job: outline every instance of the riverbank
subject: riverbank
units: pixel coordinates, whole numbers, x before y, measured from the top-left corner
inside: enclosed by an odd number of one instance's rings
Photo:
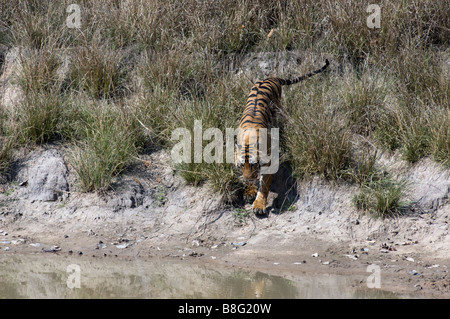
[[[145,260],[160,259],[204,264],[213,267],[228,267],[262,271],[282,275],[313,275],[317,274],[346,275],[353,277],[352,285],[363,287],[376,283],[374,275],[379,275],[380,290],[407,294],[420,298],[450,298],[449,271],[450,264],[449,209],[447,193],[441,187],[448,181],[447,172],[425,160],[405,170],[405,175],[415,182],[410,192],[413,196],[421,189],[417,210],[401,216],[381,219],[356,211],[351,201],[354,190],[352,185],[333,185],[320,179],[296,183],[297,198],[286,211],[272,206],[267,217],[261,218],[246,213],[245,207],[227,206],[205,185],[198,187],[186,185],[165,162],[165,151],[154,151],[144,156],[117,181],[112,191],[103,194],[63,191],[48,185],[51,181],[66,185],[70,191],[75,182],[70,168],[64,165],[64,149],[56,146],[31,150],[17,165],[17,173],[12,182],[3,185],[0,197],[0,255],[55,254],[73,256],[77,258],[103,258],[109,262],[119,259]],[[61,171],[54,164],[46,170],[42,163],[61,163]],[[35,191],[39,194],[46,194],[53,200],[43,200],[36,197]],[[281,195],[274,192],[270,196],[272,203]],[[273,190],[281,190],[275,183]],[[44,181],[42,188],[36,185]]]

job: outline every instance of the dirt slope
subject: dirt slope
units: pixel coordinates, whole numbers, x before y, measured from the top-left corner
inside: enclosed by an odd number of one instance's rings
[[[34,149],[17,161],[12,181],[1,185],[0,202],[0,255],[19,253],[45,253],[52,249],[59,254],[80,254],[84,257],[133,256],[141,258],[167,258],[184,259],[212,265],[259,269],[280,274],[336,273],[348,275],[355,279],[355,285],[366,285],[368,265],[379,265],[381,271],[382,289],[412,293],[422,296],[450,297],[450,278],[447,271],[450,264],[449,207],[448,203],[449,173],[426,158],[412,167],[385,156],[379,160],[394,162],[393,167],[412,182],[409,194],[419,208],[407,215],[389,219],[376,219],[356,211],[350,202],[357,188],[351,185],[331,184],[320,179],[293,184],[286,176],[289,172],[281,171],[271,193],[271,211],[266,218],[257,218],[251,214],[246,216],[242,207],[225,206],[206,184],[198,188],[186,185],[167,163],[167,151],[155,151],[141,157],[150,166],[139,160],[115,184],[113,190],[104,195],[78,193],[72,170],[67,164],[63,147],[54,145],[44,148]],[[286,194],[294,204],[283,210],[279,208]]]

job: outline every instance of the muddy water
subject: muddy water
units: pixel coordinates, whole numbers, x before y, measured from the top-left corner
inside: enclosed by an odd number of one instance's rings
[[[292,276],[286,277],[266,274],[262,272],[241,270],[215,269],[187,262],[147,261],[136,259],[127,261],[110,258],[92,258],[49,255],[14,256],[0,256],[0,298],[371,298],[396,297],[389,293],[371,289],[357,290],[352,287],[351,279],[341,276]]]

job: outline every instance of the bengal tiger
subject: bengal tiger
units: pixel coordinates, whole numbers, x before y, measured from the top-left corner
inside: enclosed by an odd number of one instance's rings
[[[280,108],[281,90],[281,86],[295,84],[323,71],[329,66],[329,62],[327,58],[324,66],[319,69],[291,80],[272,77],[255,83],[248,96],[246,106],[238,126],[237,145],[235,156],[235,163],[238,168],[242,169],[242,178],[248,182],[243,196],[247,199],[254,199],[252,206],[253,212],[257,215],[262,215],[266,214],[267,199],[272,182],[273,174],[260,174],[261,166],[271,165],[269,163],[261,163],[260,158],[260,152],[257,141],[260,140],[260,128],[267,129],[267,137],[266,141],[270,143],[270,137],[269,133],[276,110]],[[251,134],[245,132],[256,132],[256,139],[252,138]],[[270,156],[270,144],[266,148]],[[258,187],[254,184],[259,178]]]

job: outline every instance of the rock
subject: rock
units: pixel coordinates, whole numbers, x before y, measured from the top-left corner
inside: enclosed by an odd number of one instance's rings
[[[119,249],[122,249],[132,246],[132,243],[124,243],[122,244],[116,245],[115,247]]]
[[[436,210],[448,200],[450,188],[450,171],[445,169],[440,165],[429,158],[424,158],[415,165],[415,169],[410,172],[408,179],[411,185],[410,196],[417,201],[418,206],[424,209],[434,211]]]
[[[318,257],[320,255],[318,253],[314,253],[310,256],[314,257]]]
[[[189,253],[189,256],[194,257],[200,257],[204,255],[203,253],[198,253],[195,251],[193,251]]]
[[[419,275],[419,272],[417,270],[413,270],[409,272],[411,275],[415,275],[413,276]]]
[[[96,249],[103,249],[107,247],[107,245],[101,241],[100,241],[98,245],[97,243]]]
[[[42,250],[45,252],[56,252],[61,250],[62,249],[58,246],[54,245],[54,246],[49,247],[51,248],[43,248]]]
[[[40,243],[31,243],[30,246],[38,248],[39,246],[40,248]]]
[[[68,176],[68,170],[63,158],[59,151],[54,149],[49,149],[37,154],[32,155],[24,164],[24,168],[18,173],[20,180],[27,181],[27,185],[24,188],[24,194],[23,198],[27,198],[33,201],[56,201],[63,193],[69,191]]]
[[[428,269],[441,267],[440,266],[439,264],[435,264],[433,265],[425,267]]]
[[[344,256],[349,258],[353,260],[357,260],[359,257],[360,256],[356,255],[345,254]]]
[[[140,206],[144,203],[145,195],[145,191],[142,185],[133,180],[134,181],[123,183],[119,189],[115,192],[114,196],[109,199],[108,202],[109,206],[114,210],[112,211],[118,211],[124,208],[135,208]]]

